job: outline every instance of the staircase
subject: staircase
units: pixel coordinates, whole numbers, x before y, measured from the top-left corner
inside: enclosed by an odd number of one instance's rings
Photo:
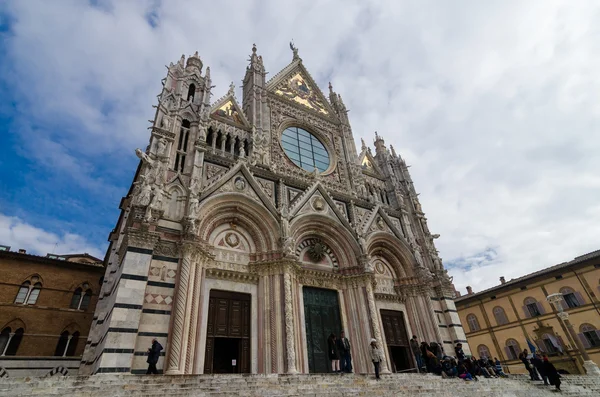
[[[443,379],[435,375],[405,374],[383,375],[381,381],[376,381],[372,375],[337,375],[331,374],[315,375],[185,375],[177,376],[97,375],[90,377],[73,376],[44,378],[0,378],[0,397],[11,396],[38,396],[85,397],[100,396],[104,397],[121,396],[196,396],[201,397],[240,396],[324,396],[328,397],[347,396],[428,396],[442,396],[453,397],[466,396],[489,397],[539,397],[556,395],[552,386],[543,386],[538,382],[532,383],[520,377],[504,379],[481,379],[476,382],[468,382],[458,379]],[[593,377],[572,375],[563,377],[562,395],[573,396],[600,396],[600,380]]]

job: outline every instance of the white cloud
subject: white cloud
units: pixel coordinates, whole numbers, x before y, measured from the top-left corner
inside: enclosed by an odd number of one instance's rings
[[[16,251],[20,249],[24,249],[30,254],[45,256],[48,253],[68,254],[81,253],[86,253],[99,258],[103,258],[103,253],[95,246],[86,241],[82,236],[70,233],[63,233],[59,235],[39,228],[27,223],[16,217],[7,216],[0,213],[0,244],[10,246],[12,251]]]
[[[95,6],[80,1],[48,2],[10,2],[15,20],[8,46],[11,84],[18,95],[22,126],[34,121],[45,128],[29,129],[23,146],[34,160],[45,162],[55,156],[54,166],[73,170],[74,159],[86,158],[75,180],[82,186],[102,161],[120,166],[135,146],[145,147],[148,136],[146,128],[165,70],[162,66],[198,49],[205,64],[211,66],[215,99],[226,93],[230,80],[240,86],[252,42],[256,43],[271,77],[292,60],[286,41],[293,38],[308,69],[324,89],[330,79],[349,109],[355,138],[364,137],[369,142],[375,129],[407,159],[432,231],[442,235],[437,244],[446,264],[456,264],[451,271],[460,290],[470,283],[476,291],[497,284],[500,274],[509,279],[597,249],[600,226],[599,148],[600,90],[600,6],[595,2],[534,1],[524,2],[391,2],[368,4],[358,1],[290,2],[248,0],[226,7],[213,2],[182,1],[154,2],[101,1]],[[146,21],[150,12],[156,25],[153,29]],[[43,155],[36,142],[49,149]],[[53,151],[51,142],[62,147]],[[493,258],[482,254],[493,251]]]

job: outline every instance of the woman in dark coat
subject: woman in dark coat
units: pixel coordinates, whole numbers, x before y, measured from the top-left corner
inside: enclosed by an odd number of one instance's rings
[[[340,356],[338,347],[336,341],[336,335],[333,333],[331,333],[328,339],[328,355],[330,360],[332,364],[332,372],[336,373],[340,373]]]
[[[561,391],[560,386],[561,383],[560,376],[554,365],[550,362],[549,362],[548,358],[545,354],[543,357],[543,367],[545,374],[548,378],[550,384],[555,386],[557,391]]]

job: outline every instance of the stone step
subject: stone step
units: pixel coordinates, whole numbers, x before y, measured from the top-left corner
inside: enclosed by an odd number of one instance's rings
[[[38,378],[13,379],[9,378],[0,379],[0,397],[17,396],[58,396],[62,397],[121,396],[131,397],[140,396],[236,396],[240,397],[259,396],[263,397],[304,396],[326,397],[345,396],[366,396],[373,397],[386,396],[444,396],[453,397],[465,395],[482,395],[486,397],[504,396],[525,397],[555,395],[551,388],[518,376],[507,379],[482,379],[477,382],[465,382],[459,379],[443,379],[434,375],[406,374],[383,375],[381,382],[374,380],[372,375],[358,374],[340,376],[333,375],[201,375],[167,376],[103,375],[89,377],[69,377],[42,379]],[[594,378],[582,376],[563,377],[564,389],[563,395],[576,396],[600,396],[600,382]]]

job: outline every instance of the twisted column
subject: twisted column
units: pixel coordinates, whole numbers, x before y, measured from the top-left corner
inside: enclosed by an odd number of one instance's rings
[[[285,317],[286,339],[288,373],[297,373],[296,365],[295,344],[295,335],[293,311],[292,298],[291,276],[287,270],[284,273],[284,287]]]
[[[192,261],[192,257],[194,252],[194,243],[184,242],[181,246],[182,258],[179,270],[179,284],[176,298],[174,302],[174,320],[171,335],[171,339],[169,349],[169,357],[166,374],[171,375],[182,374],[185,368],[180,365],[182,357],[185,359],[185,353],[183,350],[183,345],[185,329],[186,313],[186,307]]]
[[[384,341],[379,327],[378,316],[376,307],[375,302],[373,288],[371,282],[367,282],[366,288],[367,290],[367,298],[370,316],[371,317],[373,333],[375,339],[377,340],[381,347],[385,358],[387,356],[386,353],[383,349]],[[387,357],[381,362],[381,373],[389,373],[387,365]]]
[[[193,373],[193,358],[195,355],[196,347],[196,334],[198,322],[199,312],[200,291],[202,279],[203,266],[206,258],[202,255],[198,255],[197,261],[193,264],[194,272],[192,294],[189,329],[189,333],[187,339],[187,352],[185,364],[185,373]]]

